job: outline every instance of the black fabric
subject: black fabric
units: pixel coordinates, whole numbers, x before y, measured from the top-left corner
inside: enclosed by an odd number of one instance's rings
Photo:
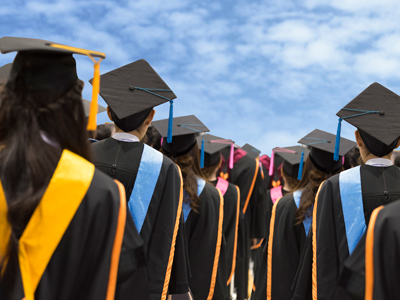
[[[374,274],[374,280],[373,299],[384,299],[393,300],[399,298],[400,291],[400,287],[398,283],[400,258],[399,254],[400,228],[398,220],[400,216],[400,202],[398,201],[389,205],[379,212],[374,229],[374,244],[373,248]],[[345,266],[339,282],[339,287],[337,293],[345,294],[350,299],[364,299],[365,295],[365,240],[366,234],[360,241],[351,257],[345,262]],[[334,299],[339,299],[338,296]]]
[[[179,136],[202,133],[205,132],[209,132],[209,129],[194,115],[190,115],[186,116],[178,117],[173,118],[172,127],[172,135],[174,138]],[[152,126],[159,132],[162,137],[167,137],[168,133],[169,123],[169,119],[162,119],[164,120],[153,121]]]
[[[146,254],[148,260],[147,267],[149,278],[150,300],[160,299],[164,282],[171,246],[171,242],[174,229],[179,200],[181,180],[176,166],[171,160],[164,156],[160,173],[140,234],[144,242]],[[121,182],[125,186],[127,201],[129,201],[135,182],[144,146],[141,142],[124,142],[118,141],[112,138],[109,138],[93,144],[94,162],[97,168]],[[169,289],[171,293],[182,294],[188,292],[188,280],[189,268],[184,230],[184,226],[180,226],[177,234],[174,261]]]
[[[76,71],[76,64],[75,60],[71,54],[67,54],[32,51],[22,51],[17,53],[12,66],[7,83],[7,86],[12,90],[23,89],[31,92],[42,91],[55,90],[63,92],[70,88],[78,79]]]
[[[169,156],[176,157],[182,156],[188,153],[196,144],[196,134],[189,134],[185,135],[179,136],[174,136],[172,141],[171,143],[167,143],[167,139],[165,138],[163,139],[162,148],[164,152],[165,153]]]
[[[40,281],[35,294],[35,299],[58,299],[63,300],[78,299],[105,299],[108,285],[112,250],[114,242],[119,210],[120,197],[117,185],[108,177],[101,172],[96,170],[88,191],[55,251]],[[115,299],[131,299],[131,295],[137,295],[139,299],[148,299],[147,280],[145,265],[144,245],[131,219],[127,218],[122,246]],[[8,300],[23,299],[23,289],[20,281],[9,296],[1,299]],[[141,281],[136,281],[139,277]],[[9,292],[10,287],[6,287]]]
[[[280,199],[276,209],[272,253],[272,266],[271,271],[272,279],[272,291],[271,295],[272,299],[292,299],[292,294],[291,287],[294,280],[300,259],[300,255],[305,244],[306,236],[303,223],[296,225],[295,215],[297,207],[294,201],[293,194],[289,194]],[[258,300],[262,300],[266,299],[267,268],[267,253],[265,252],[260,263],[261,265],[256,276],[256,290],[253,294],[252,299]],[[264,247],[268,247],[268,242],[266,242]]]
[[[312,148],[310,152],[309,156],[315,167],[321,171],[328,174],[333,174],[338,172],[342,167],[342,159],[340,156],[337,162],[333,158],[333,154],[316,148]]]
[[[378,157],[382,157],[387,155],[395,149],[400,138],[396,138],[393,142],[388,145],[387,145],[370,135],[363,131],[359,129],[358,130],[363,141],[367,149],[374,155]]]
[[[99,92],[101,96],[120,120],[130,116],[147,110],[176,98],[176,96],[167,85],[146,60],[142,59],[117,68],[100,76],[101,83]],[[136,88],[150,89],[148,91],[141,90]],[[88,82],[92,83],[93,79]]]
[[[190,287],[195,300],[206,300],[209,294],[213,268],[218,234],[220,199],[218,191],[210,184],[206,183],[204,188],[200,196],[200,206],[197,213],[192,210],[188,216],[185,224],[188,243],[189,259],[191,267],[192,276],[189,282]],[[226,273],[221,272],[217,272],[217,275],[213,299],[218,300],[226,300],[228,297],[228,289],[226,283]],[[222,254],[225,248],[221,246]]]
[[[317,270],[318,292],[318,299],[333,299],[339,276],[344,267],[344,263],[349,256],[345,226],[343,217],[342,202],[346,199],[341,199],[339,187],[339,175],[335,175],[326,181],[320,191],[318,199],[317,214]],[[372,211],[377,207],[393,202],[400,198],[400,188],[399,184],[400,176],[400,170],[397,166],[383,167],[377,167],[366,165],[361,166],[361,180],[364,214],[366,224],[368,225]],[[304,253],[308,256],[303,258],[297,278],[295,299],[304,299],[306,294],[310,294],[312,285],[301,281],[308,281],[311,275],[312,250]],[[311,244],[306,247],[312,249],[312,241],[309,237],[306,242]]]
[[[265,225],[267,222],[266,193],[267,189],[259,171],[259,166],[255,164],[257,162],[247,155],[235,163],[234,167],[230,172],[228,180],[239,187],[240,191],[240,197],[241,207],[239,223],[238,238],[238,248],[236,264],[235,281],[235,285],[237,289],[237,300],[248,299],[248,275],[250,255],[251,238],[264,238],[266,234],[266,229]],[[255,172],[255,168],[258,168],[258,173],[253,190],[250,189]],[[250,197],[247,209],[245,214],[242,213],[249,193]]]
[[[140,127],[146,119],[153,109],[154,108],[150,108],[148,109],[143,111],[126,117],[120,120],[111,108],[111,115],[114,122],[116,126],[126,132],[129,132],[134,130]]]
[[[400,134],[400,124],[399,120],[400,114],[400,96],[376,82],[369,86],[336,114],[340,117],[357,128],[362,130],[368,134],[386,145],[390,145],[395,140],[399,138]],[[377,113],[373,113],[363,114],[364,111],[371,112],[379,112]]]
[[[236,229],[238,224],[236,223],[237,213],[240,208],[240,200],[238,201],[238,190],[236,186],[229,182],[228,188],[225,194],[223,195],[224,199],[224,212],[223,229],[224,237],[226,245],[225,249],[226,267],[223,269],[219,268],[218,272],[223,272],[226,276],[228,281],[231,274],[232,269],[233,265],[234,249]],[[210,182],[213,186],[216,186],[217,180]]]

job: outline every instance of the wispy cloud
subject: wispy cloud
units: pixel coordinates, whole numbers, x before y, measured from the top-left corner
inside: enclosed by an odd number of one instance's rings
[[[0,12],[1,35],[36,37],[85,48],[107,52],[107,58],[102,64],[102,73],[141,58],[147,59],[176,93],[175,115],[196,114],[217,135],[234,139],[240,145],[248,142],[269,154],[271,147],[294,145],[303,135],[316,128],[335,133],[337,123],[336,112],[372,82],[377,81],[396,92],[400,66],[400,30],[398,19],[400,8],[395,0],[361,0],[251,1],[239,0],[234,2],[218,1],[161,0],[117,1],[76,1],[68,0],[46,1],[9,1]],[[86,81],[92,77],[92,63],[85,57],[77,57],[79,76]],[[157,120],[168,116],[168,106],[157,107]],[[352,139],[352,126],[343,125],[343,135]],[[0,64],[9,63],[13,55],[0,56]],[[91,86],[87,83],[84,92],[86,99],[90,97]],[[104,114],[99,120],[107,121]]]

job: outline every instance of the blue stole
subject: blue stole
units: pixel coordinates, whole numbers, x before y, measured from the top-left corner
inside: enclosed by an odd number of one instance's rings
[[[311,208],[311,213],[309,216],[305,216],[303,223],[305,229],[305,233],[307,237],[309,230],[312,223],[312,206]],[[297,208],[299,208],[302,191],[300,190],[296,190],[298,191],[293,192],[293,196],[295,204],[296,204]]]
[[[140,233],[154,192],[160,173],[163,161],[163,155],[158,151],[144,144],[142,155],[138,171],[132,192],[128,202],[128,208],[138,231]]]
[[[344,221],[346,231],[347,243],[350,256],[364,233],[366,229],[361,184],[360,165],[342,172],[339,175],[340,194],[342,206]]]
[[[188,202],[183,202],[183,208],[184,220],[186,223],[186,221],[188,217],[190,212],[191,212],[190,201]],[[205,187],[206,181],[200,178],[197,178],[197,194],[199,197]],[[186,194],[185,196],[187,197],[187,194],[185,193]]]

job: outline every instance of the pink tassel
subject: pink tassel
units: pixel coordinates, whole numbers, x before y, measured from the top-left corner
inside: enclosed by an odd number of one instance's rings
[[[345,161],[345,156],[342,156],[342,165],[344,165]]]
[[[234,161],[234,145],[232,142],[230,152],[229,167],[231,169],[233,169]]]
[[[272,176],[274,171],[274,157],[275,153],[273,149],[272,151],[270,163],[269,172],[269,176]]]
[[[163,143],[163,137],[161,137],[161,146]]]

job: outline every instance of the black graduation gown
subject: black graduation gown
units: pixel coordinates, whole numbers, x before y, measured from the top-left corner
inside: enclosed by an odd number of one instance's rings
[[[238,250],[236,263],[235,280],[236,291],[238,300],[248,299],[248,277],[250,256],[251,238],[260,239],[266,236],[266,231],[267,215],[266,210],[266,193],[267,189],[261,175],[258,159],[254,159],[246,155],[236,162],[230,173],[228,180],[232,183],[238,186],[240,190],[241,212],[239,223],[239,229]]]
[[[189,281],[190,288],[193,294],[194,300],[225,300],[229,298],[226,282],[226,273],[220,272],[219,265],[220,254],[222,250],[223,224],[223,199],[218,190],[207,182],[199,196],[201,205],[197,208],[198,212],[191,210],[188,215],[185,224],[186,233],[188,242],[188,250],[191,269],[191,277]]]
[[[322,300],[327,299],[332,299],[334,295],[340,273],[343,269],[344,263],[349,256],[349,248],[343,214],[342,202],[339,185],[339,175],[335,175],[326,181],[321,188],[317,200],[316,220],[313,221],[313,227],[316,223],[316,256],[317,260],[316,269],[316,276],[314,280],[317,291],[318,299]],[[368,225],[372,211],[377,207],[395,201],[400,198],[400,170],[397,166],[381,167],[363,165],[360,170],[362,197],[364,216],[364,220],[360,221]],[[298,273],[296,276],[294,299],[309,299],[311,295],[311,288],[313,252],[312,238],[314,238],[311,229],[300,265]],[[343,171],[348,172],[351,170]]]
[[[255,267],[254,276],[254,283],[252,295],[252,299],[265,299],[266,297],[267,268],[267,251],[269,235],[270,223],[273,204],[270,193],[270,190],[268,190],[267,195],[267,231],[266,235],[261,244],[257,249],[253,250],[254,254],[253,256],[254,260]],[[288,191],[282,189],[282,195],[287,197],[281,199],[282,202],[285,198],[290,196]],[[283,206],[283,201],[277,210],[276,214],[278,218],[282,211],[281,205]],[[282,238],[278,232],[274,238]],[[292,205],[285,205],[292,209],[293,209]],[[275,226],[277,228],[277,222]],[[293,197],[290,198],[293,199]]]
[[[180,218],[179,228],[176,237],[175,253],[172,252],[173,248],[171,242],[173,237],[179,204],[182,185],[180,173],[177,166],[169,159],[163,155],[160,173],[140,232],[145,245],[151,299],[160,300],[163,292],[164,285],[166,281],[168,264],[171,252],[174,256],[169,286],[169,294],[183,294],[188,292],[188,262],[183,219],[183,214]],[[97,168],[112,177],[119,180],[125,186],[127,202],[132,194],[142,155],[145,144],[138,142],[125,142],[116,140],[111,137],[93,144],[94,162]]]
[[[226,262],[226,267],[220,271],[225,273],[227,277],[227,285],[230,284],[233,275],[235,270],[236,264],[237,241],[238,231],[238,222],[240,207],[240,192],[238,187],[231,183],[228,183],[228,188],[223,196],[224,200],[224,211],[223,230],[225,245],[225,251],[224,255]],[[216,186],[217,180],[210,182],[212,185]],[[221,268],[221,262],[220,265]]]
[[[400,241],[400,227],[399,223],[400,213],[400,202],[387,205],[383,210],[377,209],[375,213],[377,214],[374,227],[370,222],[370,228],[360,241],[353,253],[345,263],[343,272],[339,281],[339,285],[335,299],[365,299],[365,292],[373,295],[373,299],[381,299],[390,300],[399,299],[400,291],[400,287],[398,280],[400,276],[400,257],[399,253]],[[367,257],[368,261],[373,261],[373,272],[366,270],[366,249],[373,250],[373,255]],[[372,291],[365,291],[366,272],[370,277],[373,273],[373,287]],[[372,232],[371,244],[366,243],[366,235],[370,236]]]
[[[35,299],[84,300],[92,299],[94,300],[105,299],[109,283],[111,259],[118,222],[120,206],[120,196],[118,187],[110,178],[99,171],[95,170],[90,186],[85,195],[50,259],[41,277],[35,293]],[[147,280],[143,242],[136,229],[131,218],[127,214],[119,264],[118,277],[115,295],[115,299],[132,299],[133,295],[135,299],[148,299]],[[20,300],[25,296],[20,272],[14,288],[0,286],[0,300]],[[7,297],[4,293],[9,293]]]

